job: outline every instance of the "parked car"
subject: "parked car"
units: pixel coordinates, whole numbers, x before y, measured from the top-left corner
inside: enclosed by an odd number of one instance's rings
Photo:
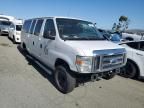
[[[9,33],[9,27],[11,23],[10,21],[2,20],[0,20],[0,35],[5,35],[3,34],[8,35]]]
[[[144,40],[144,36],[139,34],[140,35],[136,34],[130,33],[132,34],[128,33],[122,33],[122,38],[130,41],[135,41]]]
[[[139,78],[144,77],[144,41],[132,41],[134,42],[129,42],[121,43],[122,46],[126,48],[127,54],[127,59],[128,57],[127,62],[127,63],[125,67],[121,69],[123,70],[122,71],[121,75],[122,75],[129,78]]]
[[[144,70],[143,72],[144,68],[144,41],[131,41],[133,40],[129,41],[123,41],[119,40],[121,39],[121,36],[117,34],[118,35],[112,35],[108,34],[111,36],[105,35],[108,39],[109,40],[113,42],[123,46],[126,49],[127,53],[127,62],[125,66],[121,68],[121,72],[120,75],[121,75],[128,78],[140,78],[144,77]],[[103,30],[102,34],[103,33],[107,34],[109,33]]]
[[[120,42],[125,41],[125,39],[122,39],[122,38],[121,34],[120,34],[116,32],[109,31],[102,29],[98,29],[98,30],[106,39],[115,43],[119,43]]]
[[[126,52],[123,47],[106,40],[98,31],[93,23],[79,19],[74,18],[58,17],[46,17],[42,18],[38,18],[30,19],[25,21],[22,29],[21,38],[22,40],[21,45],[23,49],[27,51],[36,63],[45,70],[49,68],[54,71],[48,73],[53,73],[57,87],[62,93],[68,93],[72,91],[75,87],[78,80],[79,79],[89,78],[93,80],[94,79],[102,78],[106,79],[110,79],[114,77],[117,73],[120,67],[124,66],[126,62]]]
[[[13,40],[14,43],[21,43],[21,30],[23,22],[22,20],[16,20],[12,22],[9,28],[9,33],[8,37]]]

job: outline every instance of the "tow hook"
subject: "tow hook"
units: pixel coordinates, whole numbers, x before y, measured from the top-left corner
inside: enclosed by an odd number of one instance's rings
[[[115,73],[119,74],[120,72],[120,68],[116,69],[115,68]]]
[[[91,76],[91,80],[92,82],[101,80],[100,76],[97,74],[92,74]]]

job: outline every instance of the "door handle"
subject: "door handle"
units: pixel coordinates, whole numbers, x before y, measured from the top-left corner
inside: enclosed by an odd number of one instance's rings
[[[42,48],[42,44],[40,44],[40,48]]]
[[[33,44],[34,46],[34,42],[33,40]]]

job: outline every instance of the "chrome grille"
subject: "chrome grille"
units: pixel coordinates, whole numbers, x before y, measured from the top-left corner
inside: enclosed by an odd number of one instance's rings
[[[124,64],[124,54],[116,54],[114,55],[107,55],[102,57],[101,70],[107,70],[115,67],[120,66]]]
[[[92,67],[92,72],[96,72],[100,67],[100,56],[95,57],[93,58]]]
[[[104,53],[101,51],[98,52],[99,54],[94,53],[95,55],[95,57],[93,57],[92,70],[92,72],[96,73],[97,72],[101,72],[108,71],[119,68],[125,64],[126,62],[126,54],[125,50],[121,50],[121,52],[118,51],[118,50],[113,53],[110,52],[113,52],[114,50],[109,51],[109,50],[107,51],[110,53],[105,52]],[[98,51],[94,51],[96,52]]]

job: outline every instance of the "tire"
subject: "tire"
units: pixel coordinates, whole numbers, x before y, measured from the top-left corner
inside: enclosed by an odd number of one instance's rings
[[[138,72],[136,64],[132,63],[134,62],[128,61],[126,65],[123,70],[124,72],[123,73],[124,77],[129,78],[135,78],[138,74]]]
[[[55,75],[54,76],[57,88],[59,91],[65,94],[72,92],[76,85],[76,79],[70,75],[69,71],[70,73],[70,70],[69,69],[63,66],[57,66],[55,71]]]
[[[108,80],[109,80],[115,77],[116,73],[117,72],[108,72],[110,73],[106,73],[102,78]]]
[[[25,43],[21,43],[21,46],[20,47],[22,52],[26,54],[30,54],[29,53],[26,47]]]
[[[8,35],[8,39],[10,39],[9,33]]]
[[[16,44],[15,37],[13,35],[13,43]]]
[[[8,39],[12,40],[11,39],[10,34],[8,32]]]
[[[2,34],[0,29],[0,31],[0,37]]]

